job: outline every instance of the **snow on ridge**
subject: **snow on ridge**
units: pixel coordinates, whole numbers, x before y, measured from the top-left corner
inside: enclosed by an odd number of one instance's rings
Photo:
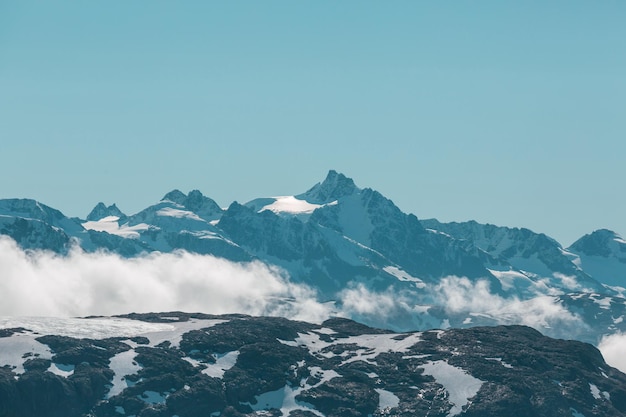
[[[195,330],[212,327],[219,324],[228,322],[230,320],[216,319],[192,319],[182,322],[172,322],[172,324],[165,324],[170,328],[141,333],[141,335],[149,339],[149,344],[146,346],[153,347],[165,342],[169,342],[172,347],[179,347],[181,341],[184,334],[190,331]],[[133,342],[127,342],[129,345]]]
[[[92,230],[100,232],[104,232],[126,238],[130,238],[134,239],[139,238],[141,232],[150,229],[151,226],[145,223],[129,226],[128,223],[121,225],[118,224],[119,217],[115,216],[109,216],[97,221],[89,221],[82,223],[83,228],[87,230]]]
[[[190,331],[209,327],[229,321],[220,319],[191,319],[187,321],[162,323],[154,323],[124,318],[114,317],[80,318],[34,317],[6,317],[0,319],[0,329],[17,328],[24,328],[34,333],[38,337],[44,335],[55,335],[75,338],[104,339],[112,337],[123,337],[146,336],[150,341],[149,346],[155,346],[165,341],[169,341],[174,346],[178,346],[184,334]],[[124,341],[132,348],[137,347],[132,341]]]
[[[275,201],[261,208],[258,212],[261,212],[267,210],[277,213],[306,214],[310,214],[315,210],[326,205],[336,205],[337,201],[326,204],[317,204],[309,203],[308,201],[299,199],[294,196],[279,196],[273,197]]]
[[[205,221],[191,211],[178,209],[170,207],[165,207],[160,209],[156,213],[157,216],[171,217],[180,218],[186,218],[198,221]]]
[[[0,317],[0,329],[16,328],[21,327],[29,330],[40,335],[56,335],[77,338],[102,339],[121,336],[126,337],[131,337],[141,335],[146,333],[171,330],[175,328],[173,324],[157,323],[152,323],[123,318],[106,317],[90,318],[69,318],[47,317]]]

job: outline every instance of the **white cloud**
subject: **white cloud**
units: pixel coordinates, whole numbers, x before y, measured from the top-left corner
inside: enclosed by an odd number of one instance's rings
[[[87,315],[107,315],[139,312],[183,310],[218,314],[235,312],[256,315],[278,315],[319,322],[330,315],[331,306],[317,302],[315,292],[308,287],[290,282],[282,271],[259,262],[236,263],[211,256],[179,252],[165,254],[159,253],[128,259],[109,253],[85,253],[76,248],[67,257],[41,251],[22,251],[11,238],[0,237],[0,292],[3,300],[0,304],[0,315],[82,316]]]
[[[392,290],[374,291],[361,284],[352,285],[338,294],[337,304],[319,302],[315,291],[305,285],[291,282],[284,271],[260,262],[236,263],[211,256],[184,252],[156,253],[129,259],[105,252],[85,253],[75,248],[67,257],[41,251],[24,251],[10,238],[0,236],[0,316],[65,316],[110,315],[134,312],[162,312],[175,310],[218,314],[229,313],[281,316],[304,321],[320,322],[332,315],[349,317],[373,326],[407,330],[414,330],[441,327],[445,319],[464,321],[471,312],[490,319],[486,323],[521,324],[533,327],[551,336],[573,338],[586,327],[583,321],[549,296],[525,300],[506,298],[491,292],[487,281],[472,281],[466,278],[452,277],[443,278],[437,286],[416,291],[400,292]],[[427,304],[440,306],[435,314],[428,311]],[[477,315],[472,323],[480,321]]]
[[[607,364],[618,369],[623,372],[626,372],[626,355],[623,354],[626,352],[626,334],[622,333],[618,333],[602,337],[598,346]]]
[[[515,297],[504,297],[490,292],[488,281],[482,280],[474,282],[464,277],[446,277],[434,288],[433,297],[439,305],[443,306],[446,312],[450,314],[457,314],[470,313],[486,315],[499,324],[518,324],[532,327],[550,336],[572,338],[586,330],[586,325],[580,317],[567,310],[554,296],[538,296],[528,300],[521,300]]]
[[[393,293],[391,289],[381,293],[373,292],[368,289],[361,283],[355,286],[341,291],[339,295],[342,302],[342,310],[349,315],[357,314],[358,315],[365,315],[388,316],[396,310],[401,307],[401,300],[398,300],[398,296]]]

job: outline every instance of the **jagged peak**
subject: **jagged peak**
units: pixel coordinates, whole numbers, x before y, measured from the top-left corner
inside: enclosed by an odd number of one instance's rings
[[[604,229],[598,229],[590,233],[585,235],[576,241],[572,246],[576,245],[579,242],[587,241],[604,242],[618,238],[619,240],[622,237],[615,232],[611,230],[602,228]]]
[[[204,197],[204,196],[199,190],[195,189],[191,191],[190,191],[188,195],[186,196],[190,199],[198,199]]]
[[[569,249],[591,256],[595,255],[598,256],[609,256],[612,251],[610,246],[618,244],[626,246],[626,242],[620,235],[613,231],[608,229],[598,229],[591,233],[585,235],[572,244]]]
[[[604,229],[598,229],[591,233],[591,235],[599,236],[612,239],[618,237],[616,238],[621,238],[621,236],[615,232],[611,230],[602,228]]]
[[[182,205],[187,197],[184,193],[177,189],[174,189],[166,194],[161,200],[162,201],[168,200]]]
[[[210,198],[205,196],[198,190],[192,190],[183,201],[183,205],[190,210],[194,212],[207,211],[205,212],[215,213],[222,212],[222,210],[216,202]]]
[[[116,205],[115,203],[107,207],[103,202],[99,202],[89,214],[85,220],[92,221],[97,221],[109,216],[116,216],[120,218],[125,218],[126,216]]]
[[[323,182],[317,184],[303,194],[297,196],[298,198],[303,199],[311,203],[320,204],[326,204],[345,196],[353,194],[359,190],[352,179],[334,170],[330,170]]]

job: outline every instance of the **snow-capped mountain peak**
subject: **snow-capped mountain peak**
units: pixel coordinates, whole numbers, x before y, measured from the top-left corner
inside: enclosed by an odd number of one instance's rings
[[[578,240],[567,249],[580,257],[580,267],[596,279],[607,284],[622,287],[626,287],[626,241],[618,234],[610,230],[604,229],[600,229],[584,236]]]
[[[352,179],[334,170],[330,170],[327,175],[326,179],[322,182],[317,184],[303,194],[296,196],[296,198],[305,200],[314,204],[327,204],[354,193],[359,190]]]
[[[166,194],[162,199],[161,202],[171,202],[181,206],[186,209],[192,212],[200,218],[209,221],[218,220],[223,211],[215,201],[205,196],[198,190],[193,190],[187,195],[176,189]]]
[[[618,234],[613,231],[606,229],[600,229],[584,236],[571,245],[570,249],[577,252],[590,256],[600,256],[607,257],[613,255],[621,255],[626,258],[626,241]]]
[[[101,250],[114,252],[124,257],[135,257],[143,253],[185,251],[222,257],[235,262],[254,260],[282,268],[295,283],[303,283],[312,287],[323,301],[342,300],[346,293],[360,289],[377,294],[387,291],[390,297],[401,299],[410,311],[394,307],[398,315],[384,316],[385,323],[374,321],[383,318],[364,315],[360,319],[400,329],[439,324],[445,319],[452,325],[477,324],[480,318],[467,316],[464,310],[455,316],[437,308],[446,281],[455,276],[469,288],[482,286],[498,300],[508,297],[523,300],[532,299],[538,295],[559,296],[575,294],[563,303],[583,303],[587,298],[573,298],[590,293],[614,297],[626,292],[616,287],[626,287],[626,242],[611,231],[598,231],[567,249],[546,235],[527,230],[475,223],[441,223],[435,220],[420,221],[415,215],[405,213],[381,193],[370,188],[358,188],[353,180],[335,171],[330,171],[324,180],[302,194],[256,199],[242,205],[234,203],[224,210],[196,189],[186,194],[178,190],[169,191],[161,201],[125,218],[115,205],[98,204],[85,222],[68,218],[58,211],[32,200],[0,200],[0,234],[10,236],[24,249],[44,249],[65,255],[78,244],[86,252]],[[613,303],[603,328],[626,329],[619,303]],[[583,305],[588,317],[596,317],[605,304],[589,302]],[[585,340],[592,340],[595,334],[591,330]]]
[[[170,201],[178,204],[183,205],[184,201],[187,197],[184,193],[177,189],[176,189],[167,193],[161,200],[162,201]]]

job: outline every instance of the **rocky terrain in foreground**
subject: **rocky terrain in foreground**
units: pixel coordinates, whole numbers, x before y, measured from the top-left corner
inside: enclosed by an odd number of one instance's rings
[[[626,412],[626,375],[607,365],[598,350],[589,344],[548,338],[525,326],[505,326],[404,333],[395,333],[374,329],[346,319],[333,318],[319,325],[279,318],[175,313],[163,313],[77,319],[0,319],[0,417],[84,417],[157,416],[161,417],[252,416],[454,416],[623,416]]]

